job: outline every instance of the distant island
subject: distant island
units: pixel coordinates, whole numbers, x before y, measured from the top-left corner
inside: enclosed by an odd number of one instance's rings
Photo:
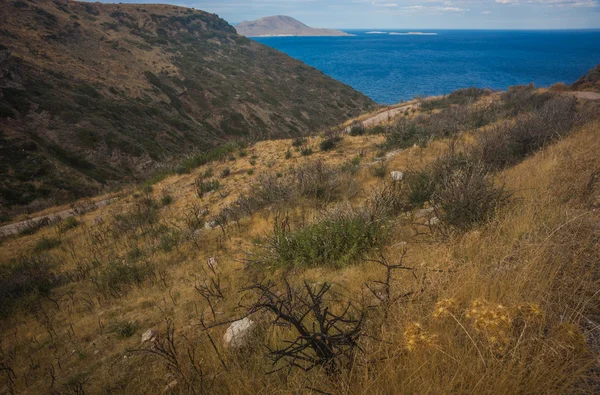
[[[254,21],[244,21],[235,26],[238,34],[248,37],[274,37],[297,36],[352,36],[352,35],[339,30],[312,28],[302,23],[291,17],[290,16],[276,16],[264,17]]]

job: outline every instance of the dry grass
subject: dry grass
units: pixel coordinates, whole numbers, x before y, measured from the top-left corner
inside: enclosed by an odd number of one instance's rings
[[[232,175],[220,180],[222,188],[198,199],[193,181],[207,170],[205,165],[188,174],[170,177],[156,184],[151,193],[127,196],[114,204],[80,216],[81,225],[62,233],[53,228],[44,228],[34,235],[8,239],[2,243],[1,265],[33,251],[42,237],[59,239],[61,244],[40,253],[52,260],[65,284],[1,320],[0,366],[13,369],[1,371],[0,392],[34,393],[82,389],[89,393],[157,393],[177,379],[175,392],[188,393],[185,382],[193,382],[196,392],[227,393],[310,393],[318,390],[330,393],[594,393],[598,391],[597,367],[600,274],[597,267],[600,254],[599,178],[600,124],[594,123],[496,175],[514,198],[486,223],[471,230],[440,238],[434,228],[419,225],[408,216],[393,217],[390,244],[366,258],[383,255],[394,264],[406,253],[402,264],[408,268],[393,273],[391,294],[397,298],[385,315],[379,300],[368,292],[364,284],[385,279],[385,268],[369,259],[340,268],[325,266],[258,272],[245,268],[246,251],[253,250],[255,241],[271,231],[278,209],[272,205],[223,229],[188,229],[184,216],[193,204],[203,209],[208,221],[249,189],[262,176],[289,172],[307,162],[322,160],[333,167],[362,154],[361,167],[354,179],[360,186],[358,193],[327,205],[327,209],[348,205],[361,206],[383,182],[369,171],[383,136],[345,136],[334,151],[303,157],[293,150],[293,159],[285,159],[291,140],[265,141],[248,148],[248,155],[229,162],[211,164],[214,175],[229,167]],[[324,370],[280,372],[264,375],[273,368],[259,346],[237,353],[220,346],[226,325],[208,330],[220,354],[215,352],[202,326],[239,317],[254,300],[252,294],[239,292],[256,278],[280,279],[284,272],[292,282],[331,283],[334,310],[351,300],[358,306],[371,306],[353,363],[334,376]],[[166,367],[163,359],[127,350],[140,349],[140,335],[151,327],[164,334],[167,318],[173,320],[181,372]],[[425,148],[411,148],[391,155],[386,162],[389,170],[419,169],[445,152],[450,141],[435,140]],[[96,285],[108,262],[125,265],[148,265],[150,272],[140,283],[127,283],[117,292],[106,292]],[[276,347],[295,335],[288,327],[271,327],[268,315],[253,316],[260,328],[256,342]],[[125,215],[141,205],[154,211],[157,219],[125,231],[116,227],[115,215]],[[286,210],[294,226],[301,228],[321,217],[323,209],[310,203]],[[214,298],[214,314],[194,287],[212,279],[219,280],[223,298]],[[194,350],[200,374],[194,374],[187,351]],[[166,192],[173,197],[172,204],[153,206]],[[165,237],[178,235],[170,249],[161,247]],[[217,257],[214,272],[207,264],[208,257]],[[473,141],[473,133],[459,136],[460,141]],[[316,147],[320,139],[309,139],[307,145]],[[91,224],[101,215],[104,224]]]

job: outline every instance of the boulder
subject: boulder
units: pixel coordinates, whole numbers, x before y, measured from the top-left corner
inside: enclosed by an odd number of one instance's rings
[[[392,181],[402,181],[404,176],[404,173],[400,171],[392,171],[391,173],[391,177]]]
[[[210,229],[214,229],[217,225],[217,222],[213,220],[214,221],[207,221],[205,224],[205,229],[210,230]]]
[[[256,323],[248,317],[234,322],[228,327],[224,336],[224,346],[230,348],[238,349],[243,348],[248,346],[256,330]]]

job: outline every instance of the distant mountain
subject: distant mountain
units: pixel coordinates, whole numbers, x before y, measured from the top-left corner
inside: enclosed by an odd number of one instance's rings
[[[254,21],[245,21],[238,24],[235,27],[238,33],[244,36],[250,37],[273,36],[352,36],[342,31],[330,29],[324,29],[312,28],[304,24],[289,16],[271,16],[269,17],[264,17]]]
[[[145,4],[107,4],[59,0],[16,0],[0,2],[0,212],[39,208],[100,192],[107,186],[145,178],[166,163],[179,161],[189,154],[201,153],[234,139],[255,140],[304,134],[338,124],[374,106],[374,102],[363,94],[280,52],[238,35],[233,27],[215,15],[201,11],[167,5]]]

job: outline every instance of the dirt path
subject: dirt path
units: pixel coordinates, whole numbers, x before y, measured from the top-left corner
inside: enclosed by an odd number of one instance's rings
[[[576,92],[569,92],[569,94],[571,94],[577,98],[581,99],[594,100],[600,100],[600,93],[590,92],[586,92],[578,91]]]
[[[82,208],[83,209],[77,209],[65,210],[43,216],[37,217],[0,227],[0,236],[8,236],[17,234],[24,229],[31,227],[40,226],[57,222],[67,218],[77,216],[80,214],[91,211],[99,207],[107,206],[117,200],[117,198],[103,200]]]
[[[409,110],[418,105],[417,103],[408,104],[383,111],[368,118],[360,122],[364,127],[370,127],[384,122],[388,122],[396,116],[403,113],[408,110]],[[346,132],[350,132],[352,126],[348,126],[346,129]]]

